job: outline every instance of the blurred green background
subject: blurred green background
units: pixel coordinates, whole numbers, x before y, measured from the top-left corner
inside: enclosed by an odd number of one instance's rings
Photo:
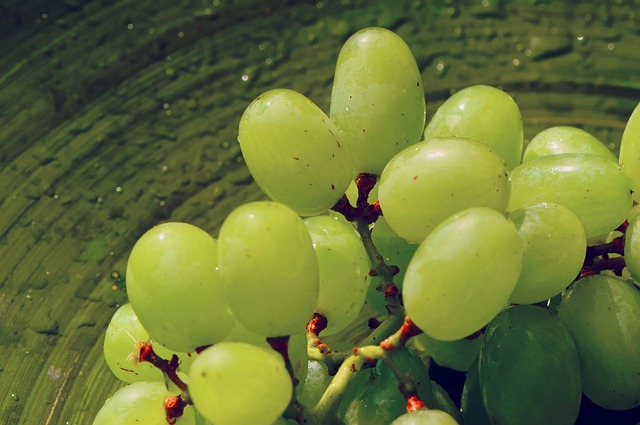
[[[454,90],[480,83],[500,86],[513,96],[522,109],[526,140],[551,125],[575,125],[588,130],[615,149],[629,115],[640,98],[640,1],[465,1],[352,1],[144,0],[44,1],[4,0],[0,6],[0,424],[89,424],[107,396],[120,386],[102,359],[102,337],[110,316],[125,299],[122,280],[129,251],[137,238],[152,225],[169,220],[188,221],[216,234],[219,224],[234,205],[262,197],[241,160],[236,139],[238,118],[251,100],[267,88],[288,87],[302,92],[327,111],[334,66],[341,44],[354,32],[366,26],[382,26],[398,32],[410,46],[422,71],[429,116]]]

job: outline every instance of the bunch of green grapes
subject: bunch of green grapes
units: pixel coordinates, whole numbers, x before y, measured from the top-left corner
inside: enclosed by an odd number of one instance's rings
[[[619,159],[595,137],[578,128],[563,126],[546,129],[524,146],[522,114],[512,96],[488,84],[468,87],[454,93],[426,124],[425,90],[412,51],[397,34],[382,28],[365,28],[347,39],[338,57],[328,115],[301,93],[278,87],[257,96],[240,117],[238,140],[245,161],[255,181],[269,199],[240,205],[225,218],[217,238],[188,223],[166,222],[142,234],[130,253],[126,277],[128,303],[116,310],[104,340],[104,358],[115,376],[129,384],[107,401],[93,423],[233,425],[314,424],[422,425],[439,424],[575,424],[584,395],[606,410],[631,410],[640,405],[640,292],[634,282],[640,280],[640,215],[634,205],[640,184],[640,106],[632,115],[623,136]],[[456,400],[428,374],[432,362],[467,374],[462,397]],[[362,325],[363,314],[371,315],[367,327]]]

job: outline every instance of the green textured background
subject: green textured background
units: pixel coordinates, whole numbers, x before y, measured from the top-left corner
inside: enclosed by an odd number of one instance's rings
[[[153,225],[166,220],[189,221],[214,233],[233,205],[261,197],[239,155],[236,139],[237,121],[248,102],[266,89],[282,86],[301,91],[327,111],[334,64],[343,41],[361,27],[376,25],[394,29],[409,43],[422,70],[429,117],[452,90],[479,83],[498,85],[511,93],[522,109],[526,139],[552,124],[578,125],[615,147],[630,113],[640,100],[640,3],[636,1],[581,2],[531,1],[270,1],[163,1],[68,0],[57,2],[4,0],[0,6],[0,424],[89,424],[106,397],[119,386],[101,358],[103,332],[117,305],[126,299],[123,291],[114,287],[113,271],[124,272],[127,256],[136,238]]]

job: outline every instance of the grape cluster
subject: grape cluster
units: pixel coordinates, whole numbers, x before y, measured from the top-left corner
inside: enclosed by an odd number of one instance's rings
[[[635,282],[640,281],[640,213],[633,205],[640,197],[640,105],[632,115],[623,136],[619,159],[595,138],[581,129],[566,126],[547,129],[524,146],[522,117],[515,101],[499,88],[481,85],[459,90],[444,103],[426,125],[425,97],[419,69],[408,45],[392,31],[369,27],[349,37],[338,56],[329,117],[306,96],[288,89],[274,89],[260,95],[247,107],[240,120],[238,140],[248,169],[269,200],[241,204],[224,220],[217,239],[191,224],[170,222],[152,228],[137,241],[127,262],[126,287],[130,303],[118,308],[107,330],[104,346],[105,361],[117,377],[129,384],[106,402],[93,424],[166,424],[265,425],[294,423],[363,425],[490,424],[573,424],[577,419],[583,394],[605,409],[626,410],[640,405],[640,294]],[[428,373],[429,358],[442,366],[468,373],[460,408]],[[358,336],[349,334],[365,303],[378,314]]]

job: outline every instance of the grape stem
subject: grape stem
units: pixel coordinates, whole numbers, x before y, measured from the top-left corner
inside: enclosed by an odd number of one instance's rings
[[[624,257],[625,236],[625,232],[628,226],[628,222],[626,221],[615,230],[622,232],[622,235],[616,237],[607,243],[587,247],[584,264],[577,278],[581,278],[599,273],[605,270],[611,270],[618,276],[622,276],[622,272],[626,265]],[[610,257],[610,254],[615,254],[620,257]]]

